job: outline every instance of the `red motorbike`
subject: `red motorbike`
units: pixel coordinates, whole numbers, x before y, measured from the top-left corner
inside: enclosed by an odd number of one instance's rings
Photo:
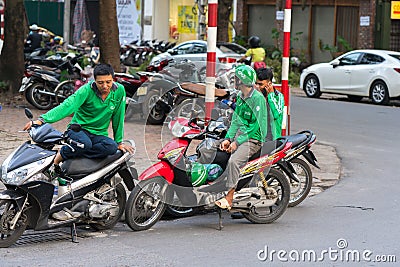
[[[222,197],[227,190],[224,177],[220,177],[214,181],[206,181],[205,185],[193,186],[189,167],[193,164],[194,155],[187,155],[188,147],[193,140],[200,140],[213,135],[210,125],[204,128],[204,121],[196,119],[177,118],[169,123],[169,128],[175,137],[162,148],[157,157],[160,161],[145,170],[139,177],[139,183],[130,194],[125,211],[126,221],[130,228],[136,231],[149,229],[162,217],[167,205],[171,205],[175,194],[179,197],[181,205],[185,207],[194,207],[208,209],[214,209],[216,200]],[[288,205],[290,196],[290,186],[288,180],[281,171],[271,166],[287,155],[285,152],[291,148],[291,143],[284,137],[275,141],[265,143],[259,153],[253,156],[246,165],[241,168],[239,180],[230,212],[242,212],[245,218],[254,223],[271,223],[280,217],[285,211]],[[221,164],[229,158],[229,154],[219,151],[217,157],[221,160]]]

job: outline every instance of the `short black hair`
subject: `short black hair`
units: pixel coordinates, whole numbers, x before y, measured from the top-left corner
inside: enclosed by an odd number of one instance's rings
[[[260,68],[256,70],[256,74],[258,79],[262,81],[265,80],[273,81],[273,72],[271,68]]]
[[[110,76],[114,77],[114,71],[111,65],[109,64],[102,64],[104,63],[96,65],[93,71],[94,78],[96,79],[97,76],[108,75],[112,75]]]

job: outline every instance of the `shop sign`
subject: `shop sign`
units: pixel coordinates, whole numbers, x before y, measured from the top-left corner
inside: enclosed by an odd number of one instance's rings
[[[392,1],[391,4],[391,19],[400,19],[400,1]]]
[[[193,14],[192,7],[193,6],[178,6],[178,32],[181,33],[196,33],[197,25],[198,20],[197,15]]]

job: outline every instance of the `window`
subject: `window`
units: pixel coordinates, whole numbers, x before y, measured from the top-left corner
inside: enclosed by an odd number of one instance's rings
[[[193,49],[192,47],[192,52],[193,54],[206,53],[207,51],[207,47],[201,44],[194,44]]]
[[[373,54],[365,53],[362,57],[360,64],[377,64],[382,63],[385,59],[382,57],[378,55]]]
[[[388,55],[394,58],[395,58],[400,61],[400,55],[394,54],[392,54]]]
[[[358,63],[358,60],[361,54],[362,53],[352,53],[350,54],[345,56],[340,59],[341,65],[354,65]]]
[[[192,45],[190,42],[189,44],[185,44],[180,46],[176,49],[176,54],[180,55],[187,54],[192,46]]]

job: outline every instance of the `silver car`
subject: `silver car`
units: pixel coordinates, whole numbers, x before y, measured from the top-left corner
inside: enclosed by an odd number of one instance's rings
[[[359,101],[364,97],[369,97],[373,103],[385,105],[388,104],[390,99],[400,97],[400,53],[398,52],[383,50],[355,50],[342,55],[328,63],[322,63],[313,65],[303,70],[300,79],[300,86],[304,91],[308,97],[317,98],[323,93],[330,93],[347,95],[351,101]]]
[[[179,62],[180,61],[185,59],[189,60],[193,62],[198,61],[206,62],[207,58],[207,42],[202,40],[190,40],[182,43],[171,49],[166,52],[156,56],[151,60],[150,64],[154,64],[156,61],[160,61],[164,59],[173,59]],[[234,63],[243,56],[246,52],[245,48],[237,44],[233,43],[221,42],[217,42],[216,47],[217,45],[216,51],[217,63]]]

